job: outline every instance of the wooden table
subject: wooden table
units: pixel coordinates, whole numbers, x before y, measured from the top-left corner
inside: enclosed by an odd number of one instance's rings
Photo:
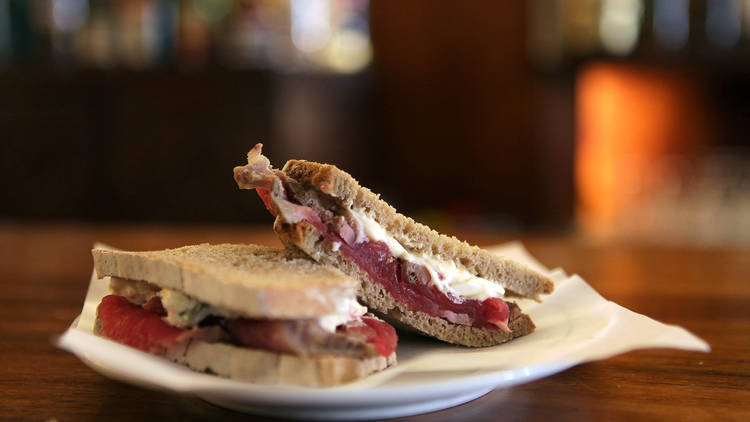
[[[568,237],[523,237],[526,247],[547,266],[559,266],[582,275],[604,297],[661,321],[681,325],[711,343],[713,351],[708,354],[658,349],[633,352],[603,361],[584,364],[548,378],[491,393],[475,401],[444,411],[407,418],[414,421],[441,420],[457,421],[650,420],[750,420],[750,250],[677,248],[636,245],[594,244]],[[107,379],[83,365],[77,358],[52,346],[51,337],[64,331],[81,309],[91,269],[89,248],[96,239],[126,249],[153,249],[202,242],[250,242],[280,245],[270,229],[228,226],[194,227],[59,225],[0,223],[0,363],[0,420],[48,420],[69,421],[92,420],[267,420],[218,408],[196,398],[144,390]],[[509,237],[463,234],[465,239],[484,245],[507,241]]]

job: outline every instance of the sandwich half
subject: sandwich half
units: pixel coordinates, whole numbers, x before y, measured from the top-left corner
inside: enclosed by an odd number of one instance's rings
[[[173,249],[143,252],[128,252],[100,249],[92,251],[98,278],[110,277],[110,295],[104,297],[97,309],[96,334],[188,366],[194,370],[256,383],[310,386],[330,386],[356,380],[395,364],[397,339],[394,328],[369,313],[356,300],[357,281],[333,268],[320,265],[305,255],[288,250],[254,245],[203,244]]]
[[[332,165],[296,160],[289,160],[282,170],[272,168],[268,159],[261,154],[262,144],[257,144],[248,154],[248,165],[234,168],[234,178],[240,188],[256,190],[270,212],[276,217],[274,229],[284,244],[291,249],[302,251],[320,263],[332,265],[361,281],[360,300],[371,310],[398,326],[406,327],[450,343],[475,347],[495,345],[532,332],[535,327],[530,317],[522,312],[510,298],[521,297],[539,300],[540,295],[553,292],[554,284],[549,278],[520,264],[437,232],[401,214],[368,189],[361,186],[352,176]]]

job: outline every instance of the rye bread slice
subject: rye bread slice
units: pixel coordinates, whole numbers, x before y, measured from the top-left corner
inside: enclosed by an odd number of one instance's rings
[[[217,245],[202,244],[172,249],[141,252],[131,252],[96,249],[92,251],[97,277],[112,276],[126,279],[146,281],[161,287],[178,290],[205,303],[252,318],[297,319],[315,318],[337,312],[343,300],[355,298],[359,282],[336,269],[320,265],[306,256],[289,250],[256,245],[221,244]]]

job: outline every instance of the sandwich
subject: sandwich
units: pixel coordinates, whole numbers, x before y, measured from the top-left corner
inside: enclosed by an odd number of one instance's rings
[[[99,278],[110,277],[110,294],[104,297],[98,306],[94,332],[101,336],[184,365],[194,370],[228,378],[264,384],[278,384],[316,387],[335,385],[356,380],[395,364],[397,340],[394,328],[369,313],[356,300],[357,281],[335,269],[318,264],[307,256],[288,250],[254,245],[202,244],[158,251],[132,252],[98,249],[92,251],[96,273]]]
[[[554,284],[549,278],[514,261],[503,258],[449,236],[443,235],[401,214],[371,191],[361,186],[352,176],[332,165],[296,160],[289,160],[281,170],[274,169],[262,152],[262,145],[258,144],[247,154],[248,164],[234,168],[234,177],[240,189],[255,189],[267,208],[275,217],[274,230],[288,248],[303,252],[320,263],[334,266],[361,282],[359,298],[369,309],[398,327],[404,327],[453,344],[476,347],[496,345],[531,332],[535,329],[534,323],[512,300],[515,296],[539,300],[540,295],[553,292]]]

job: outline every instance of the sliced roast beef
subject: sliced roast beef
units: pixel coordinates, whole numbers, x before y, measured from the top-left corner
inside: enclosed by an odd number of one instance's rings
[[[335,333],[324,330],[316,320],[269,320],[238,318],[227,319],[214,316],[210,319],[211,325],[204,325],[188,328],[182,328],[171,325],[165,321],[166,310],[162,307],[159,296],[154,296],[142,306],[132,303],[125,297],[116,295],[107,295],[96,310],[101,326],[100,334],[119,342],[155,354],[162,354],[192,340],[211,342],[226,341],[245,346],[280,353],[285,353],[303,356],[334,355],[366,358],[381,355],[386,357],[395,351],[397,340],[395,330],[383,321],[368,316],[337,326]]]
[[[225,326],[231,338],[240,344],[250,347],[305,356],[324,355],[329,354],[362,357],[370,357],[378,354],[378,350],[373,343],[376,336],[372,334],[368,335],[357,329],[353,329],[362,323],[352,322],[339,326],[334,333],[326,331],[314,320],[281,321],[263,320],[235,319],[226,321]],[[395,346],[383,356],[389,355],[395,350]]]
[[[126,297],[115,295],[109,295],[104,297],[97,309],[97,316],[101,327],[100,334],[113,340],[153,354],[160,354],[193,340],[212,342],[218,341],[224,337],[223,331],[218,327],[203,327],[191,329],[184,329],[172,326],[164,321],[158,310],[160,306],[152,301],[149,305],[150,310],[132,303]],[[158,296],[151,299],[158,301]]]

